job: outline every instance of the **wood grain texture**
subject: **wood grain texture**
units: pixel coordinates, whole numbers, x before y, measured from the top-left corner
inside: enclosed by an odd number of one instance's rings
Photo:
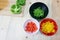
[[[8,0],[0,0],[0,10],[4,9],[9,3]]]
[[[52,17],[55,18],[59,18],[60,16],[60,0],[52,0],[52,15],[53,13]]]
[[[51,40],[60,40],[60,0],[52,0],[52,16],[55,20],[56,19],[58,26],[58,30],[56,34],[56,35],[53,36]]]

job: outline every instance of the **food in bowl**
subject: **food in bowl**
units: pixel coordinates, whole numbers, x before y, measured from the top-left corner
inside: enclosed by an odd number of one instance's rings
[[[29,34],[34,34],[38,32],[39,30],[39,22],[37,20],[33,19],[30,19],[26,21],[24,25],[24,31]]]
[[[49,12],[48,6],[45,4],[41,2],[35,2],[37,3],[33,3],[30,8],[29,11],[29,12],[32,18],[33,17],[35,19],[39,20],[38,21],[42,19],[46,18]]]
[[[38,17],[42,16],[40,17],[44,16],[44,10],[43,10],[39,7],[35,9],[34,8],[33,14],[34,12],[34,16]]]
[[[38,29],[35,23],[31,21],[32,22],[28,22],[26,26],[25,31],[33,33],[34,32]]]
[[[42,20],[40,24],[40,31],[44,34],[50,36],[54,35],[57,31],[58,27],[57,28],[57,24],[53,19],[47,18],[46,18]]]

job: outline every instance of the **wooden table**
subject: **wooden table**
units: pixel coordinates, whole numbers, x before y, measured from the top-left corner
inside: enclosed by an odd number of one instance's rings
[[[56,35],[52,37],[52,39],[50,40],[60,40],[60,0],[52,0],[52,18],[56,19],[56,20],[58,24],[58,31]]]

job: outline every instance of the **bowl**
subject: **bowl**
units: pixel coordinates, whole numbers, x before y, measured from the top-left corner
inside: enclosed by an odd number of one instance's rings
[[[28,34],[36,34],[39,30],[39,22],[35,19],[27,19],[29,20],[25,21],[24,26],[24,31]],[[31,24],[30,29],[31,30],[34,24],[36,25],[35,26],[37,29],[35,31],[28,31],[27,28],[29,28],[29,26],[27,26],[28,24],[29,22],[30,24],[34,23],[32,26]],[[31,23],[31,22],[32,22],[33,23]]]
[[[54,33],[55,35],[58,29],[58,26],[55,20],[54,20],[50,18],[47,18],[43,19],[40,23],[40,32],[45,35],[50,36],[54,35]]]
[[[29,12],[31,16],[32,17],[38,20],[39,21],[44,18],[47,17],[48,13],[49,13],[49,9],[48,9],[47,5],[41,2],[35,2],[37,3],[33,3],[30,8],[29,11]],[[39,8],[39,7],[44,11],[40,13],[44,13],[43,12],[45,13],[43,15],[45,16],[40,16],[38,17],[34,16],[34,10],[38,8]],[[39,13],[40,11],[41,11],[40,9]],[[35,11],[37,12],[39,11]],[[37,14],[38,14],[38,13],[37,13]]]

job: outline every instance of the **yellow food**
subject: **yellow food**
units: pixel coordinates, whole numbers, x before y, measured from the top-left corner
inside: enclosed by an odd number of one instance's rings
[[[53,32],[55,32],[54,28],[52,31]]]
[[[47,21],[47,22],[42,24],[42,31],[45,33],[55,32],[53,22]]]

